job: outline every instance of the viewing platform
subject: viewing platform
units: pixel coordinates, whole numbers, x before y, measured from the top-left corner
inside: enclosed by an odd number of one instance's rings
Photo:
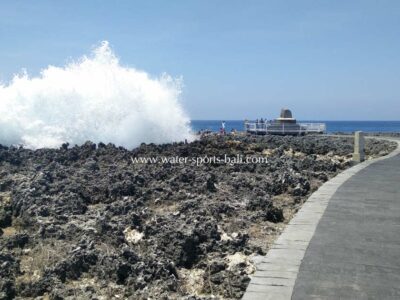
[[[274,121],[268,121],[263,123],[257,122],[245,122],[245,131],[252,134],[261,135],[271,134],[280,135],[303,135],[313,133],[321,134],[326,133],[326,123],[299,123],[291,124],[289,123],[275,124]]]
[[[269,134],[280,135],[303,135],[311,133],[315,133],[322,134],[326,132],[326,124],[322,123],[297,123],[296,119],[292,117],[292,112],[288,109],[282,109],[281,113],[279,118],[269,121],[264,121],[263,119],[253,122],[249,121],[245,121],[245,131],[252,134],[261,135]]]

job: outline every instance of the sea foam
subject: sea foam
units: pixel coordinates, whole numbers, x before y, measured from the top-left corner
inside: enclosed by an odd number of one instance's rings
[[[182,88],[182,79],[163,74],[158,78],[152,78],[145,72],[121,65],[118,59],[105,41],[88,56],[84,56],[78,60],[61,67],[49,66],[41,72],[39,77],[30,78],[26,72],[14,76],[10,83],[0,85],[0,145],[22,145],[29,148],[58,147],[65,142],[72,144],[81,144],[88,140],[95,142],[113,143],[129,148],[135,147],[141,143],[162,143],[192,139],[189,123],[189,119],[180,102],[180,96]]]

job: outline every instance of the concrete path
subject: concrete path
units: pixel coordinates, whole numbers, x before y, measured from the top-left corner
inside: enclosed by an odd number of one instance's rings
[[[333,299],[400,299],[400,155],[376,163],[362,170],[343,184],[332,197],[303,258],[292,295],[292,299],[328,298]]]
[[[396,149],[390,156],[362,163],[345,171],[329,181],[313,194],[291,221],[266,256],[255,259],[257,269],[243,298],[247,300],[266,299],[400,299],[400,150]]]

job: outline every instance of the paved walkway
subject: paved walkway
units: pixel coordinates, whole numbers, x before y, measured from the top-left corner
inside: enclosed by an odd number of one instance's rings
[[[254,275],[243,299],[396,299],[400,299],[400,154],[373,162],[366,162],[346,171],[330,181],[310,198],[289,225],[266,256],[256,258],[257,271]]]
[[[337,299],[356,299],[360,298],[383,299],[400,299],[400,155],[380,161],[362,170],[343,184],[332,197],[326,210],[320,221],[303,258],[292,295],[292,299],[326,298]]]

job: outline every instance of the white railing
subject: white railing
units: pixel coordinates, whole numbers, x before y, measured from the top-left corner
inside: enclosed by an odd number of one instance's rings
[[[302,128],[306,129],[307,132],[312,132],[325,133],[326,131],[326,124],[324,123],[299,123],[299,124]]]
[[[324,123],[299,123],[299,125],[303,128],[305,128],[307,132],[312,132],[325,133],[326,131],[326,124]]]
[[[275,124],[270,122],[264,123],[249,122],[245,122],[245,129],[247,132],[259,134],[265,134],[269,133],[274,134],[292,134],[315,133],[326,133],[326,123],[305,123],[287,124],[283,123],[279,124]]]

